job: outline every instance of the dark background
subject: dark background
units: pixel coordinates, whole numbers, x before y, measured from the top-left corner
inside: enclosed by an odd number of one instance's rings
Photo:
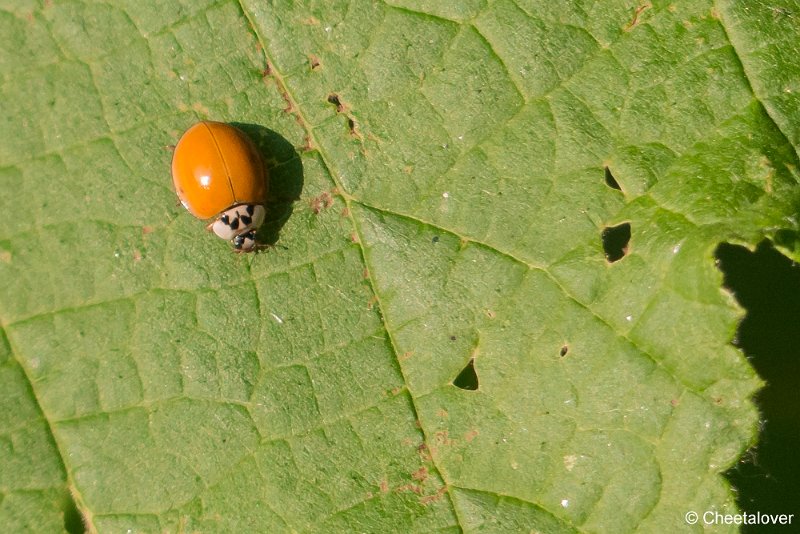
[[[746,315],[740,324],[733,343],[743,351],[766,385],[754,398],[761,414],[761,428],[756,446],[745,454],[741,460],[725,474],[737,493],[737,500],[741,510],[751,513],[794,514],[792,526],[742,526],[742,533],[774,531],[800,533],[800,267],[774,249],[766,240],[752,252],[743,247],[726,244],[717,247],[716,256],[724,276],[724,284],[746,311]]]

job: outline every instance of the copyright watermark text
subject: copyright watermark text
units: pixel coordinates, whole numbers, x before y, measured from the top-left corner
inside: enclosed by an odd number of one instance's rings
[[[743,512],[739,514],[725,514],[715,511],[707,511],[701,512],[689,511],[684,516],[685,522],[691,525],[700,523],[707,525],[791,525],[795,514],[770,514],[758,512],[755,513]]]

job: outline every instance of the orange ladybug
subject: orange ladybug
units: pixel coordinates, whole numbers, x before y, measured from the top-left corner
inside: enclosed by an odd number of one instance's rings
[[[182,136],[175,147],[172,163],[172,176],[176,192],[183,206],[194,216],[201,219],[215,218],[207,228],[223,239],[230,240],[237,252],[248,252],[256,249],[255,233],[263,222],[266,214],[265,205],[268,177],[258,152],[250,139],[238,129],[228,124],[203,120],[189,128]]]

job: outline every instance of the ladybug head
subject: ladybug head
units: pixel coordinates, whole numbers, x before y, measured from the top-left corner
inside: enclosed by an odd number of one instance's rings
[[[247,251],[252,250],[255,245],[255,231],[261,226],[265,217],[265,209],[262,205],[248,204],[240,204],[225,211],[210,225],[210,229],[218,236],[223,239],[232,241],[236,250]]]
[[[244,234],[241,234],[233,238],[231,241],[233,245],[236,252],[249,252],[255,249],[257,245],[255,238],[256,230],[252,230]]]

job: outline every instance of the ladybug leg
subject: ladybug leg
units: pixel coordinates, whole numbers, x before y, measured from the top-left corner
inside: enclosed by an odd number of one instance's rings
[[[256,243],[255,248],[254,246],[253,252],[257,252],[264,251],[277,248],[275,244],[260,243]]]

